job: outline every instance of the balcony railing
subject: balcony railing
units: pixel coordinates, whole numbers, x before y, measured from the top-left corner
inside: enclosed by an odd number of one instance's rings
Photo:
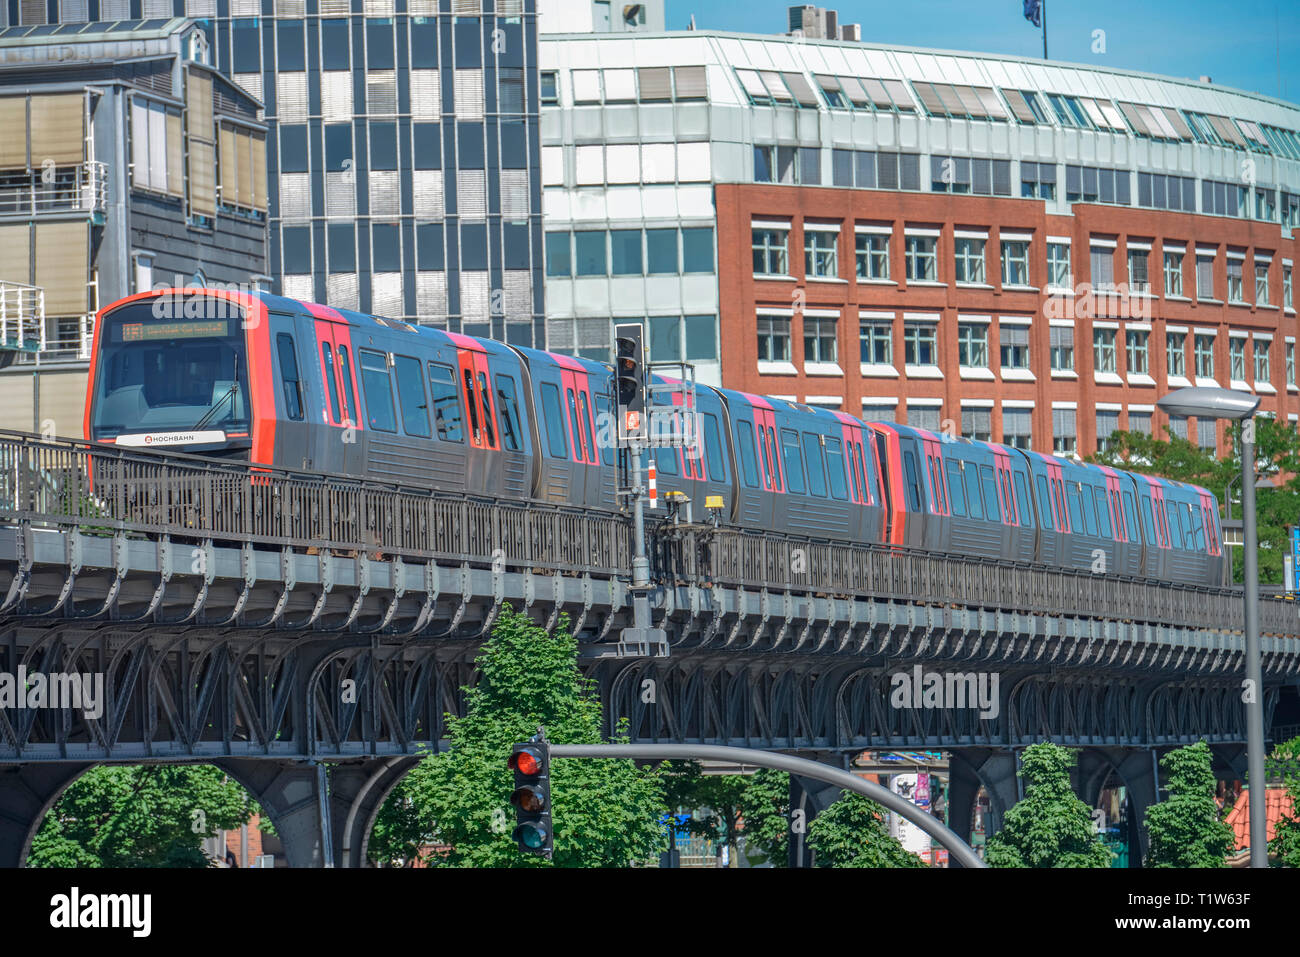
[[[18,353],[17,364],[40,364],[82,361],[89,359],[93,337],[94,314],[80,316],[61,317],[47,317],[43,325],[44,334],[40,351],[26,351]]]
[[[31,353],[45,349],[45,339],[44,289],[38,287],[0,279],[0,348]]]
[[[103,215],[107,206],[107,165],[101,161],[91,160],[79,164],[49,167],[33,170],[13,170],[0,172],[0,216],[33,215],[52,213],[81,212],[91,215]]]

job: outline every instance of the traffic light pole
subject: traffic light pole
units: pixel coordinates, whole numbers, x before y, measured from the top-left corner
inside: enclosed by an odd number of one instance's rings
[[[861,777],[808,759],[757,749],[723,746],[675,744],[613,744],[591,745],[551,744],[548,751],[552,758],[613,758],[647,760],[710,760],[736,765],[767,767],[826,782],[867,797],[911,822],[946,848],[957,863],[964,867],[983,868],[987,866],[968,844],[938,819],[900,795]]]

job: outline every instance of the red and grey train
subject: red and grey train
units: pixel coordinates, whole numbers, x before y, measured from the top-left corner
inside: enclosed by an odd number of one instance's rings
[[[267,294],[204,290],[163,290],[131,296],[101,310],[96,327],[84,424],[89,441],[237,458],[253,463],[591,509],[615,510],[616,452],[599,427],[610,420],[613,370],[605,364]],[[1215,498],[1204,488],[983,442],[942,437],[928,431],[736,391],[697,386],[696,400],[702,449],[658,448],[655,453],[660,492],[681,491],[701,516],[708,496],[722,496],[724,523],[823,539],[890,544],[941,553],[981,557],[1196,585],[1224,585],[1229,573]]]

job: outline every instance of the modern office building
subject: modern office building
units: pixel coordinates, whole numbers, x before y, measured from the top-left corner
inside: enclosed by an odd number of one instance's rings
[[[538,29],[540,33],[600,33],[639,32],[660,33],[665,30],[665,0],[650,0],[646,2],[632,3],[620,0],[537,0]]]
[[[1300,412],[1295,366],[1296,309],[1293,275],[1300,215],[1300,110],[1295,104],[1193,81],[1044,61],[794,38],[686,32],[638,36],[546,36],[541,45],[543,190],[550,345],[594,356],[608,355],[609,317],[647,320],[651,359],[694,359],[702,381],[1059,454],[1089,455],[1117,429],[1161,433],[1165,425],[1205,447],[1223,447],[1215,423],[1168,419],[1154,406],[1158,397],[1180,386],[1214,384],[1257,392],[1265,412],[1293,422]]]
[[[0,31],[0,205],[0,343],[6,368],[0,373],[0,427],[79,436],[94,314],[101,306],[161,282],[260,286],[267,281],[265,127],[258,119],[259,102],[211,68],[205,33],[190,20],[162,20],[10,26]]]
[[[213,65],[263,103],[267,137],[269,268],[274,292],[530,345],[542,336],[535,0],[64,0],[56,11],[53,3],[8,0],[13,22],[184,16],[195,18],[209,38]]]

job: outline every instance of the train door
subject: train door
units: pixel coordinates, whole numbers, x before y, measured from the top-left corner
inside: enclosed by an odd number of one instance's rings
[[[361,440],[364,418],[358,405],[354,363],[351,347],[350,330],[348,324],[318,315],[314,320],[316,354],[315,363],[321,378],[323,402],[319,418],[327,428],[312,430],[317,438],[311,453],[317,470],[354,475],[364,474],[364,444]]]
[[[457,368],[458,384],[466,409],[466,435],[469,447],[467,451],[466,477],[467,489],[477,492],[495,493],[491,454],[500,448],[495,405],[491,391],[488,359],[485,350],[465,337],[458,344]]]
[[[602,495],[599,451],[595,444],[594,405],[589,386],[589,376],[585,370],[562,368],[560,374],[565,424],[571,446],[571,459],[573,463],[572,504],[592,507],[602,506],[608,508],[612,506],[612,486],[608,496]]]
[[[282,313],[268,312],[273,369],[276,433],[274,465],[287,468],[314,469],[310,435],[316,427],[316,420],[311,414],[314,390],[310,389],[305,373],[309,367],[311,342],[303,342],[293,316]]]
[[[783,497],[786,487],[774,411],[770,406],[765,408],[755,406],[753,410],[755,431],[757,438],[758,463],[763,491],[762,528],[774,530],[785,523],[786,502]]]

